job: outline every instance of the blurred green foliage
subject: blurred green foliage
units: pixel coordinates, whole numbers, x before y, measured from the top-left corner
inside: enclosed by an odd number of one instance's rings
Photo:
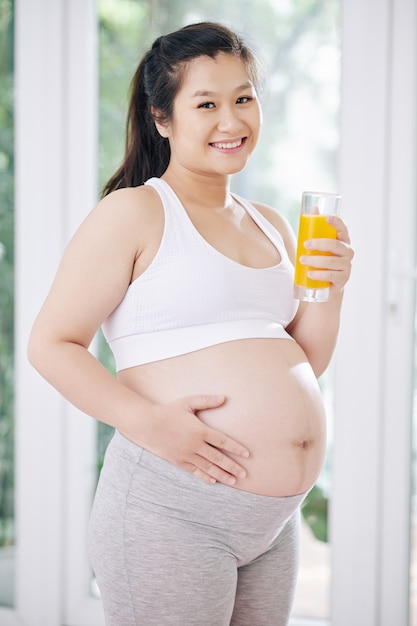
[[[321,488],[316,483],[307,496],[302,507],[302,515],[310,528],[315,538],[323,542],[328,542],[328,499]]]
[[[0,0],[0,546],[14,544],[14,538],[14,430],[13,426],[14,410],[14,199],[14,135],[13,102],[13,2],[9,0]]]

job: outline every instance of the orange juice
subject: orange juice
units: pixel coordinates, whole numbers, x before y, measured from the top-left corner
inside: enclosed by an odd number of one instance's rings
[[[304,248],[304,243],[307,239],[322,238],[336,238],[337,232],[336,228],[328,223],[325,215],[305,214],[301,214],[300,217],[297,249],[295,271],[295,279],[294,281],[296,285],[310,289],[322,289],[330,286],[330,282],[311,279],[307,276],[307,272],[311,269],[319,269],[299,264],[299,256],[330,255],[331,253],[308,249]]]

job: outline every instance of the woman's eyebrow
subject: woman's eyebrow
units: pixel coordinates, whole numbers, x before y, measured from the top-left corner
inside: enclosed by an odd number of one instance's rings
[[[192,94],[192,97],[213,97],[217,94],[215,92],[207,90],[198,90]],[[253,85],[251,81],[248,81],[238,86],[233,90],[237,92],[248,88],[253,88]]]

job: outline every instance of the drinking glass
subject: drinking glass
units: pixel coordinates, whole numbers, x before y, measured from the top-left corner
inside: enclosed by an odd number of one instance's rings
[[[326,216],[340,214],[341,195],[327,192],[307,192],[302,193],[302,199],[299,224],[294,284],[294,297],[300,300],[312,302],[324,302],[328,300],[330,282],[317,280],[308,277],[307,271],[321,269],[300,264],[299,256],[331,255],[331,253],[308,249],[304,247],[304,242],[309,239],[320,238],[336,238],[337,234],[336,228],[327,222]]]

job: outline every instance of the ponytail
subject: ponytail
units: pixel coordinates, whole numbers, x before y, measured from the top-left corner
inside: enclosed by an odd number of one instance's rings
[[[126,127],[125,157],[123,162],[119,168],[106,184],[102,193],[102,197],[117,189],[142,185],[145,181],[154,176],[161,177],[168,165],[170,157],[170,147],[167,139],[162,137],[157,130],[151,113],[151,109],[145,89],[145,69],[147,58],[145,57],[139,65],[131,83],[131,92]]]

